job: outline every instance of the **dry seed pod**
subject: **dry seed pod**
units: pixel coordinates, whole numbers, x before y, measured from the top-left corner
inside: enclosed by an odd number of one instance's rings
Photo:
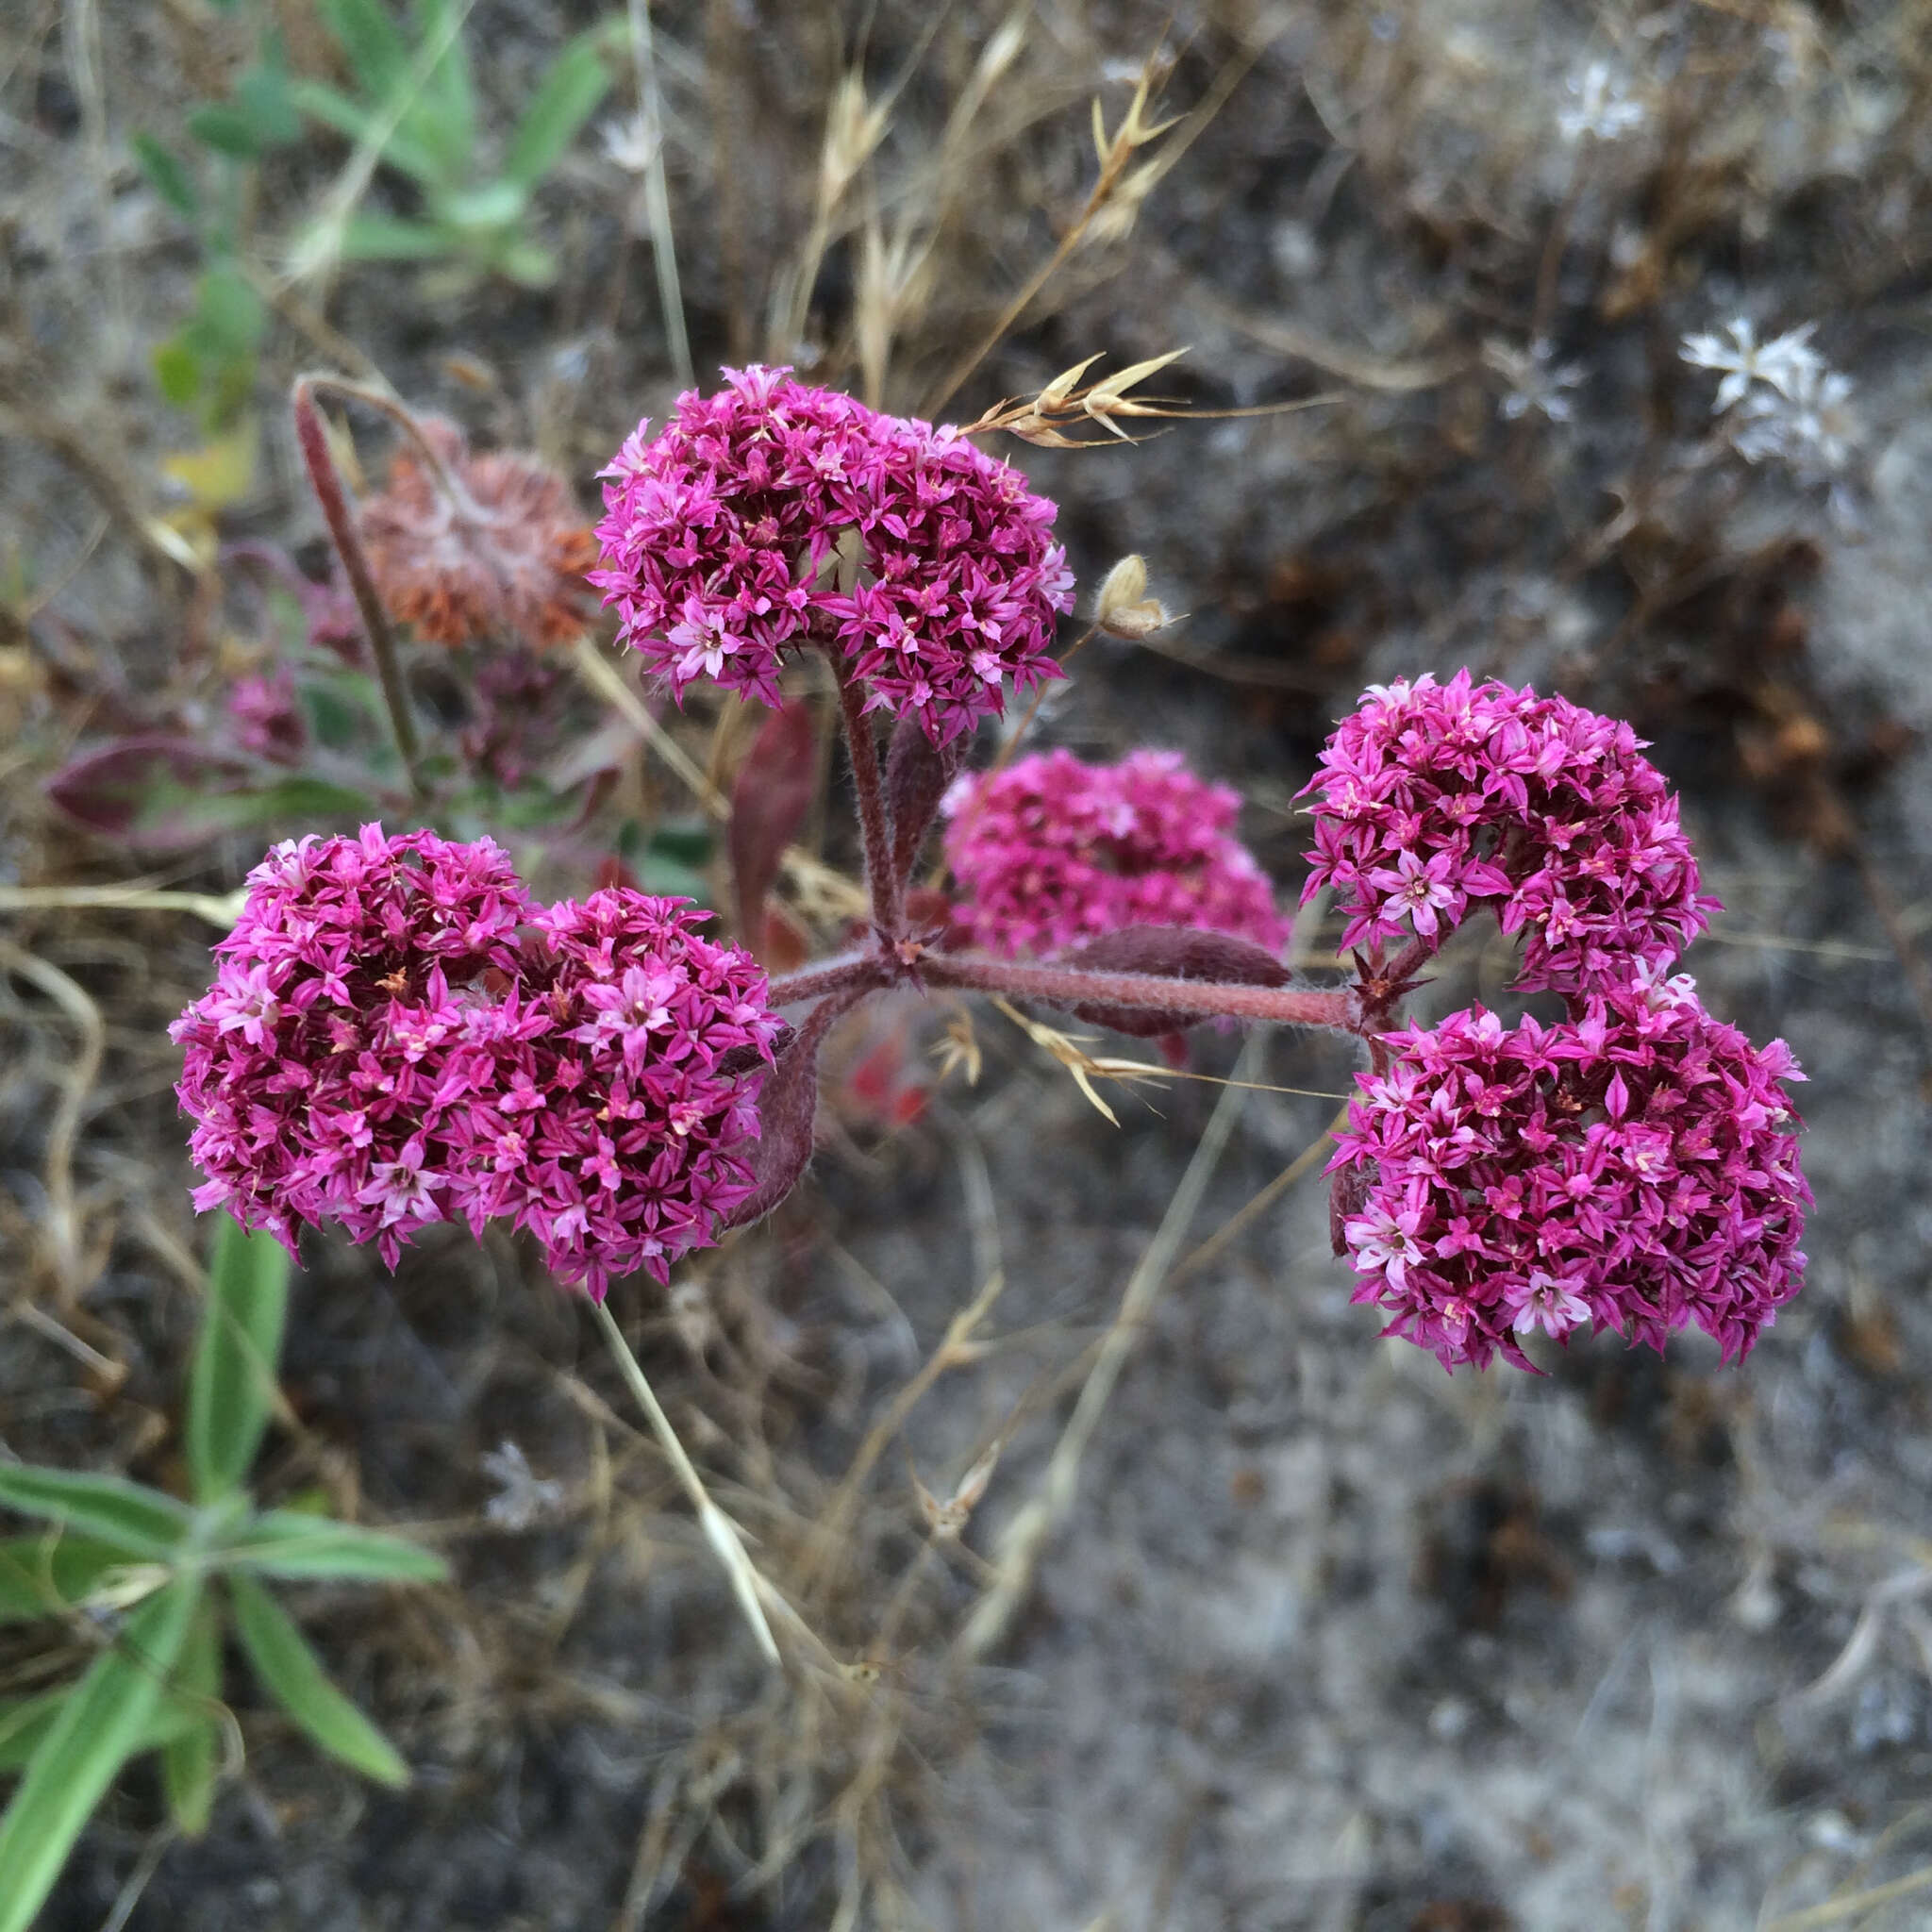
[[[1119,559],[1104,579],[1096,599],[1095,621],[1099,628],[1110,636],[1136,642],[1166,627],[1172,622],[1168,610],[1158,600],[1146,596],[1147,574],[1144,559],[1136,553]]]

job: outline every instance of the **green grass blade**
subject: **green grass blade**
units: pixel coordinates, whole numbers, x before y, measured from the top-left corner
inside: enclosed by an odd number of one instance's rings
[[[170,1811],[181,1833],[192,1839],[205,1832],[211,1813],[221,1741],[221,1724],[207,1707],[220,1696],[220,1621],[214,1604],[204,1597],[190,1626],[175,1674],[175,1692],[167,1701],[166,1716],[181,1719],[181,1729],[163,1745],[162,1781]]]
[[[31,1756],[13,1799],[0,1820],[0,1932],[27,1932],[82,1829],[125,1761],[142,1743],[199,1601],[201,1579],[184,1576],[155,1593],[128,1620],[118,1641],[96,1657],[77,1685],[62,1700],[60,1709]]]
[[[539,86],[516,128],[501,176],[526,191],[533,189],[554,166],[598,107],[611,82],[600,52],[595,32],[579,35],[563,48]]]
[[[408,1768],[389,1740],[331,1683],[294,1623],[266,1591],[245,1575],[230,1577],[236,1630],[262,1685],[312,1740],[328,1753],[375,1781],[399,1789],[409,1782]]]
[[[0,1506],[25,1515],[53,1521],[112,1544],[127,1556],[159,1560],[171,1555],[189,1532],[193,1513],[184,1505],[161,1493],[116,1476],[0,1462]]]
[[[270,1510],[254,1517],[212,1553],[212,1560],[225,1568],[290,1580],[441,1581],[449,1573],[441,1557],[397,1536],[293,1510]]]
[[[210,1502],[237,1490],[252,1465],[277,1395],[275,1376],[287,1314],[291,1257],[272,1235],[245,1232],[232,1216],[222,1215],[210,1267],[210,1292],[191,1373],[185,1436],[186,1455],[197,1500]]]

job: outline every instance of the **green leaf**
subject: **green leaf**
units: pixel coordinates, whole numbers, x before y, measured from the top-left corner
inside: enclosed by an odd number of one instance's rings
[[[202,381],[202,359],[195,350],[191,324],[157,346],[152,353],[151,360],[158,386],[164,399],[173,407],[184,408],[192,405],[200,390]]]
[[[287,1310],[291,1261],[287,1250],[271,1235],[246,1232],[230,1215],[221,1216],[210,1268],[210,1291],[191,1374],[185,1431],[186,1455],[197,1501],[208,1502],[238,1489],[254,1460],[275,1400],[275,1375]]]
[[[661,822],[653,828],[646,848],[648,852],[692,866],[708,864],[714,855],[717,841],[712,826],[704,819]]]
[[[343,225],[339,248],[343,260],[417,260],[437,259],[450,253],[459,243],[450,230],[440,224],[405,220],[378,215],[356,214]]]
[[[302,131],[301,118],[295,108],[286,69],[276,62],[267,61],[244,73],[235,86],[235,104],[246,117],[262,149],[283,145],[298,141]]]
[[[444,182],[460,180],[469,170],[475,140],[475,99],[462,36],[452,35],[403,120],[408,137],[435,157]],[[448,21],[450,0],[427,0],[427,4],[411,7],[411,20],[420,49],[444,35]]]
[[[220,1694],[220,1622],[213,1604],[206,1599],[199,1605],[185,1640],[175,1674],[173,1694],[164,1702],[162,1716],[181,1723],[181,1729],[163,1743],[162,1781],[171,1814],[183,1834],[193,1839],[205,1832],[211,1811],[221,1742],[221,1724],[208,1709]]]
[[[434,210],[439,220],[469,236],[486,235],[512,226],[522,215],[528,200],[525,190],[505,178],[478,188],[445,192],[435,197]]]
[[[409,1769],[391,1742],[328,1679],[320,1662],[294,1624],[268,1593],[249,1578],[238,1574],[230,1578],[237,1633],[263,1687],[314,1741],[325,1751],[374,1780],[398,1789],[409,1783]]]
[[[0,1698],[0,1776],[15,1775],[24,1771],[58,1717],[62,1706],[78,1686],[68,1683],[30,1697]],[[178,1739],[191,1724],[185,1705],[165,1695],[145,1722],[127,1757],[165,1747]]]
[[[439,1556],[395,1535],[292,1510],[275,1509],[257,1514],[217,1550],[214,1560],[226,1567],[277,1578],[435,1582],[447,1577],[447,1566]]]
[[[324,84],[299,79],[291,84],[290,98],[299,112],[358,143],[380,131],[379,114],[354,102]],[[398,129],[386,138],[381,150],[382,159],[431,188],[445,181],[445,171],[434,154]]]
[[[154,137],[144,132],[136,132],[131,139],[131,146],[137,162],[152,186],[166,204],[185,218],[192,221],[198,214],[199,201],[192,179],[180,159]]]
[[[602,100],[611,82],[594,31],[577,36],[558,56],[526,108],[515,132],[503,169],[503,178],[528,190],[536,187],[565,152]]]
[[[129,1564],[129,1555],[125,1548],[55,1527],[31,1535],[0,1539],[0,1624],[34,1620],[69,1611],[88,1598],[109,1573]]]
[[[53,1521],[116,1546],[125,1556],[159,1561],[172,1556],[192,1529],[194,1518],[188,1507],[159,1492],[117,1476],[0,1462],[0,1505],[22,1514]]]
[[[81,1680],[61,1701],[59,1710],[33,1751],[14,1797],[0,1821],[0,1932],[27,1932],[88,1819],[127,1757],[141,1748],[201,1595],[199,1578],[181,1578],[164,1587],[129,1617],[118,1641],[95,1658]]]
[[[520,236],[512,236],[495,254],[492,264],[505,276],[521,287],[533,290],[547,289],[555,284],[558,272],[558,262],[554,253],[541,245]]]
[[[378,108],[387,107],[392,96],[407,83],[412,56],[402,32],[379,0],[325,0],[321,9],[326,26],[338,42],[359,85]]]
[[[251,356],[259,346],[267,328],[267,308],[248,279],[236,267],[219,266],[205,274],[198,282],[194,324],[210,349],[230,356]]]
[[[712,894],[710,887],[705,877],[686,866],[650,851],[637,869],[641,886],[645,892],[657,895],[688,898],[701,906],[708,906]]]
[[[206,146],[242,161],[256,159],[264,146],[251,116],[242,108],[230,102],[220,102],[208,104],[188,117],[187,130]]]

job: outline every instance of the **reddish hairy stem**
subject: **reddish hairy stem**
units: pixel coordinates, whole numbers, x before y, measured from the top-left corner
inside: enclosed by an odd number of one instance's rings
[[[1009,961],[981,955],[928,952],[919,960],[919,973],[928,983],[1022,998],[1037,998],[1066,1006],[1108,1006],[1327,1027],[1348,1031],[1348,995],[1344,992],[1180,979],[1154,974],[1104,973]]]
[[[420,744],[409,710],[396,644],[327,443],[325,431],[314,400],[315,377],[298,377],[291,390],[291,409],[301,452],[335,548],[342,562],[371,645],[389,719],[414,793],[420,798],[427,793],[418,769]]]
[[[869,717],[864,713],[857,681],[851,678],[833,647],[826,647],[837,683],[844,733],[857,791],[873,920],[881,933],[896,939],[902,922],[900,886],[892,858],[892,841],[886,810],[877,751]]]
[[[771,981],[766,995],[769,1006],[778,1008],[815,998],[852,991],[871,991],[888,984],[889,974],[875,956],[869,954],[847,954]]]

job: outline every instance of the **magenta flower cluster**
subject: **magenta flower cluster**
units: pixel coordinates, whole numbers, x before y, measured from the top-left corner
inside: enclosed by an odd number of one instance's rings
[[[1019,471],[984,454],[957,430],[883,415],[840,393],[800,384],[780,368],[725,371],[725,388],[708,399],[689,391],[655,440],[641,423],[606,471],[606,515],[596,529],[605,561],[590,577],[622,617],[622,634],[678,694],[700,676],[776,707],[781,654],[810,641],[826,646],[867,689],[867,707],[916,719],[935,744],[944,744],[1004,707],[1003,678],[1024,691],[1059,674],[1049,655],[1057,615],[1072,608],[1072,577],[1050,532],[1057,507],[1028,491]]]
[[[251,874],[242,920],[219,945],[216,983],[170,1029],[186,1052],[178,1096],[195,1124],[190,1146],[208,1181],[193,1193],[197,1209],[222,1208],[293,1247],[300,1226],[336,1219],[356,1241],[375,1241],[390,1266],[421,1227],[460,1216],[476,1227],[497,1215],[534,1231],[558,1276],[600,1296],[609,1277],[643,1267],[659,1277],[749,1196],[758,1092],[781,1021],[764,1008],[765,975],[746,953],[703,940],[687,903],[622,891],[541,910],[492,841],[455,844],[425,831],[390,839],[371,824],[357,837],[284,842]]]
[[[1265,874],[1231,831],[1240,807],[1236,793],[1191,775],[1177,753],[1142,749],[1111,765],[1091,765],[1059,749],[1020,759],[1002,773],[964,774],[945,795],[945,853],[959,888],[956,922],[973,941],[1003,954],[1049,954],[1125,926],[1197,927],[1241,937],[1276,951],[1288,936]]]
[[[1441,686],[1430,675],[1371,690],[1325,747],[1312,781],[1315,842],[1304,899],[1327,885],[1339,891],[1346,916],[1345,947],[1412,936],[1433,953],[1474,902],[1491,903],[1505,932],[1524,934],[1523,988],[1577,991],[1619,976],[1630,959],[1668,964],[1704,926],[1714,902],[1703,895],[1690,844],[1679,825],[1676,802],[1628,724],[1493,681],[1474,684],[1466,669]]]
[[[1527,1368],[1518,1337],[1538,1327],[1559,1339],[1587,1324],[1661,1350],[1667,1336],[1692,1323],[1719,1341],[1726,1359],[1740,1357],[1803,1281],[1802,1218],[1810,1195],[1799,1169],[1794,1117],[1781,1084],[1805,1077],[1782,1040],[1761,1049],[1703,1009],[1691,981],[1640,963],[1625,979],[1583,997],[1571,1020],[1545,1026],[1529,1017],[1511,1027],[1479,1007],[1387,1038],[1397,1056],[1385,1074],[1364,1075],[1332,1167],[1368,1179],[1364,1208],[1345,1224],[1359,1302],[1376,1302],[1392,1317],[1386,1330],[1434,1351],[1445,1365],[1484,1365],[1496,1354]]]

